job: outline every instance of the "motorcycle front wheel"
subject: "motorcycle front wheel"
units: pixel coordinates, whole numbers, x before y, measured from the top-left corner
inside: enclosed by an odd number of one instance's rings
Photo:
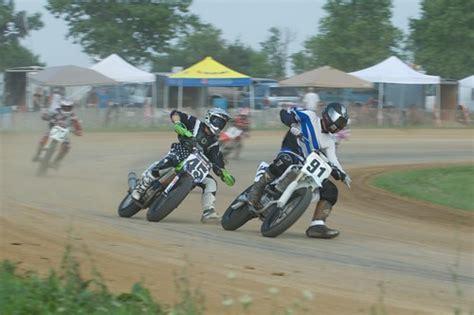
[[[265,219],[261,227],[261,234],[266,237],[276,237],[292,226],[303,214],[311,202],[312,198],[312,193],[310,189],[306,188],[302,188],[295,190],[290,198],[283,208],[274,207],[265,218]]]
[[[178,181],[170,192],[166,196],[162,194],[154,201],[147,212],[147,221],[158,222],[167,216],[175,209],[179,206],[193,188],[193,179],[188,175],[183,175]]]
[[[229,206],[222,217],[221,222],[222,227],[226,230],[232,231],[237,229],[256,216],[248,211],[248,203],[240,200],[244,194],[245,195],[251,189],[252,185],[242,192]],[[238,202],[243,203],[239,207],[233,208]]]
[[[42,176],[46,174],[48,169],[50,165],[50,162],[56,150],[57,142],[53,141],[50,145],[46,152],[44,156],[39,162],[38,168],[36,174],[38,176]]]

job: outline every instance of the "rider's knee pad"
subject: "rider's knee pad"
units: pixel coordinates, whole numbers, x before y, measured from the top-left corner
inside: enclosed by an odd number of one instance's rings
[[[269,167],[270,172],[276,176],[278,177],[282,175],[288,167],[294,164],[293,158],[291,154],[283,152],[282,152],[277,155],[277,156],[273,162]]]
[[[217,183],[214,178],[208,176],[208,177],[205,178],[199,186],[203,189],[203,194],[208,193],[215,195],[217,190]]]
[[[335,184],[328,180],[323,181],[323,185],[320,189],[320,198],[321,200],[325,200],[329,202],[334,206],[336,204],[338,197],[338,190]]]

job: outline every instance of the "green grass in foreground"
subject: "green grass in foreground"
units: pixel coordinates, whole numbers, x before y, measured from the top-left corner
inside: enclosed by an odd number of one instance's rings
[[[373,179],[372,183],[376,186],[400,195],[460,209],[474,211],[474,164],[467,166],[459,166],[427,169],[423,169],[412,171],[388,173],[377,177]]]

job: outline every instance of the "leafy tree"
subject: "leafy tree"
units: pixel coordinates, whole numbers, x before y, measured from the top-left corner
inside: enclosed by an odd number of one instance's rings
[[[19,39],[23,38],[28,35],[30,31],[40,29],[43,25],[40,19],[40,14],[27,15],[25,11],[15,12],[14,0],[0,0],[0,71],[12,67],[40,65],[39,58],[33,54],[26,48],[20,45]]]
[[[266,57],[267,63],[271,70],[268,76],[277,79],[283,79],[286,74],[286,66],[288,59],[288,47],[289,43],[293,40],[292,36],[288,29],[284,30],[279,29],[275,27],[271,27],[269,30],[270,34],[269,38],[265,42],[260,43],[261,47],[261,51]]]
[[[64,17],[69,27],[68,37],[72,37],[75,42],[81,44],[86,54],[103,58],[112,53],[118,53],[125,58],[133,62],[142,64],[161,54],[165,53],[170,46],[171,41],[180,34],[189,32],[191,26],[199,23],[197,17],[187,12],[192,0],[161,2],[147,1],[86,1],[64,0],[48,0],[47,9],[57,17]]]
[[[421,17],[418,19],[410,19],[410,29],[411,31],[410,40],[416,63],[422,65],[425,70],[429,73],[437,74],[447,78],[458,79],[471,75],[474,71],[474,0],[423,0],[421,3]]]
[[[221,31],[209,24],[204,24],[197,27],[195,32],[182,36],[174,46],[167,50],[167,54],[154,58],[152,67],[153,71],[167,72],[171,70],[173,66],[181,66],[185,68],[190,66],[207,56],[210,56],[232,69],[250,76],[268,76],[270,73],[270,67],[267,63],[265,55],[252,49],[251,47],[244,45],[241,41],[237,40],[231,43],[227,43],[221,36]]]
[[[166,54],[157,57],[153,59],[153,65],[152,69],[155,71],[161,71],[165,72],[170,71],[173,66],[181,66],[186,68],[207,56],[211,56],[214,58],[219,59],[222,55],[225,49],[225,43],[221,36],[221,31],[209,24],[204,24],[196,27],[194,32],[185,35],[180,38],[175,45],[166,50]]]
[[[399,43],[403,38],[403,33],[390,23],[392,0],[328,0],[323,8],[328,12],[327,16],[320,20],[320,34],[310,38],[305,42],[303,51],[292,55],[293,69],[297,73],[321,66],[330,65],[344,71],[354,71],[369,66],[399,52]]]

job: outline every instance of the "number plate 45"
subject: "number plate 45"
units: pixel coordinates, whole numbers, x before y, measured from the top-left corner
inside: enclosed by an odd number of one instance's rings
[[[202,182],[209,173],[211,166],[205,157],[201,153],[197,152],[189,155],[185,161],[185,165],[184,167],[187,172],[194,178],[194,183],[198,183]]]
[[[302,171],[306,176],[311,176],[320,188],[322,186],[322,182],[329,177],[332,171],[331,166],[322,159],[317,153],[313,152],[308,156],[302,169]]]

